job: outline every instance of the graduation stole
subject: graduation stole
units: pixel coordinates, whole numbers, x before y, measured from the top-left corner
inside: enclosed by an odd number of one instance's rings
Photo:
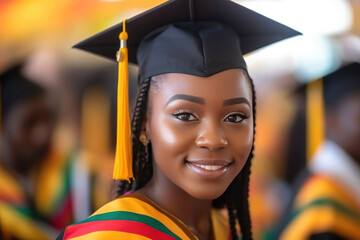
[[[30,208],[26,203],[24,194],[18,183],[16,182],[14,178],[2,169],[0,169],[0,227],[2,235],[0,237],[7,239],[11,239],[14,237],[18,239],[33,239],[46,240],[55,237],[55,232],[51,227],[46,226],[42,223],[37,222],[33,217],[32,212]]]
[[[162,239],[167,240],[195,239],[186,227],[179,224],[178,220],[174,219],[161,209],[140,195],[136,194],[130,194],[130,195],[116,199],[102,207],[86,220],[77,223],[69,226],[66,230],[63,239],[72,239],[76,238],[76,240],[87,239],[97,239],[101,236],[105,239]]]
[[[294,204],[295,206],[291,214],[289,221],[290,223],[282,235],[280,239],[295,239],[294,235],[298,237],[297,239],[304,239],[312,234],[319,232],[325,232],[329,230],[333,233],[351,239],[355,236],[360,236],[360,210],[350,193],[346,192],[347,191],[327,175],[311,175],[303,185],[303,188],[297,197]]]
[[[131,194],[112,201],[101,208],[86,220],[79,222],[68,227],[65,232],[63,238],[67,240],[74,239],[78,240],[87,239],[117,239],[153,239],[176,240],[188,240],[197,239],[195,235],[178,219],[142,195],[136,194]],[[228,239],[217,236],[228,236],[228,225],[224,226],[216,220],[213,219],[214,228],[216,239]]]
[[[49,220],[51,225],[60,230],[62,229],[73,221],[73,206],[71,192],[71,171],[72,163],[71,154],[66,156],[52,149],[46,161],[39,170],[39,176],[37,180],[37,184],[35,198],[36,207],[42,215],[46,216]]]
[[[37,173],[37,178],[35,181],[35,190],[34,203],[36,211],[44,218],[47,219],[48,225],[60,230],[72,222],[72,208],[70,188],[70,161],[57,152],[52,150],[49,154],[44,163],[39,169]],[[14,219],[15,223],[13,227],[15,227],[14,231],[18,231],[19,225],[22,221],[26,225],[35,227],[38,223],[34,220],[35,216],[33,211],[28,204],[22,188],[16,179],[10,174],[3,169],[0,168],[0,201],[2,214],[0,217],[0,222],[4,223],[3,219]],[[6,221],[8,225],[10,225],[10,221]]]

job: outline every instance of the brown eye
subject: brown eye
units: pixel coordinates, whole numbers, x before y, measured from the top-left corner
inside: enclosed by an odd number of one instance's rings
[[[185,111],[178,111],[180,112],[176,112],[172,114],[174,117],[182,121],[194,121],[198,120],[194,115],[193,113]]]
[[[245,115],[237,113],[234,113],[227,115],[224,120],[226,122],[239,123],[243,121],[243,120],[247,118]]]

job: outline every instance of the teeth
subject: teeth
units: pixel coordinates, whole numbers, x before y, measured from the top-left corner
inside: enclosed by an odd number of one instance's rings
[[[212,171],[217,170],[222,168],[224,166],[214,165],[204,165],[194,164],[196,167],[203,168],[203,169]]]

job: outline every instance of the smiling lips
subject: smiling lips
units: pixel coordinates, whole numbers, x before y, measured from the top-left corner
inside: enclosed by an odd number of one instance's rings
[[[203,165],[193,164],[194,166],[205,169],[206,170],[211,170],[209,171],[217,170],[221,168],[223,168],[223,166],[215,165]]]
[[[231,161],[221,160],[189,160],[186,162],[188,167],[189,166],[192,171],[196,173],[196,174],[206,178],[217,178],[223,175],[227,170],[232,162]]]

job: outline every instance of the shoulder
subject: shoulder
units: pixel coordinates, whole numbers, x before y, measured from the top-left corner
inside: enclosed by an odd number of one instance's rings
[[[126,196],[118,198],[106,204],[85,220],[71,225],[66,228],[62,236],[59,236],[59,240],[64,239],[68,240],[77,238],[77,240],[86,239],[135,239],[193,239],[189,235],[185,228],[174,219],[166,212],[150,200],[139,194],[130,194]]]
[[[345,211],[345,209],[352,210],[354,214],[360,214],[360,210],[355,201],[352,193],[346,190],[332,177],[328,175],[324,174],[311,174],[307,179],[301,188],[296,197],[294,203],[294,209],[301,209],[305,210],[305,208],[310,210],[316,207],[331,209],[341,211]]]
[[[360,224],[360,211],[357,206],[350,193],[344,191],[336,181],[327,175],[314,174],[308,177],[299,191],[294,200],[292,210],[288,220],[288,224],[283,233],[281,239],[294,239],[294,236],[300,237],[297,239],[306,239],[310,236],[321,233],[330,233],[341,236],[352,238],[351,236],[360,236],[360,230],[358,227]]]
[[[140,201],[131,194],[127,196],[118,198],[106,204],[100,208],[85,220],[75,223],[69,226],[59,235],[58,240],[65,239],[74,239],[72,238],[81,239],[85,239],[91,236],[97,239],[108,239],[117,236],[123,232],[124,228],[130,229],[132,227],[128,225],[137,225],[131,222],[133,220],[137,221],[140,219],[140,215],[145,213],[144,207],[141,206],[146,203]]]
[[[343,187],[334,179],[332,177],[325,174],[311,174],[306,180],[297,195],[295,201],[295,207],[300,207],[304,205],[308,204],[312,202],[316,199],[332,199],[347,205],[353,206],[355,209],[356,203],[350,193],[343,189]]]

